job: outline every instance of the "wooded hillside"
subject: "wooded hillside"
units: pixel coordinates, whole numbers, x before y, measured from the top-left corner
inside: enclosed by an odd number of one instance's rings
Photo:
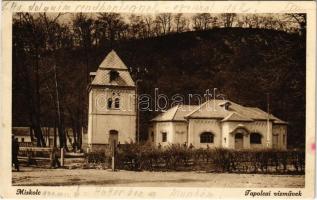
[[[237,103],[248,106],[256,106],[266,111],[267,102],[266,93],[270,93],[270,105],[272,114],[288,122],[288,143],[290,147],[303,147],[305,142],[305,101],[306,53],[305,36],[297,33],[288,33],[284,31],[260,28],[223,27],[177,33],[175,32],[152,37],[105,41],[97,45],[85,45],[76,46],[66,43],[72,40],[68,37],[67,28],[58,27],[60,35],[47,37],[45,35],[55,28],[54,22],[40,27],[35,23],[23,23],[17,19],[13,25],[13,126],[32,126],[36,137],[40,135],[36,127],[45,126],[56,126],[61,130],[65,127],[73,127],[75,134],[80,132],[81,126],[87,126],[87,95],[88,73],[96,70],[99,64],[113,48],[132,71],[133,78],[136,78],[137,69],[148,72],[137,74],[143,80],[140,84],[140,93],[150,94],[154,99],[154,88],[159,88],[159,93],[163,93],[170,97],[175,94],[204,94],[205,90],[215,88],[227,98]],[[148,121],[158,113],[145,111],[141,113],[141,121],[142,139],[146,138]],[[60,107],[60,116],[58,116],[57,107]]]

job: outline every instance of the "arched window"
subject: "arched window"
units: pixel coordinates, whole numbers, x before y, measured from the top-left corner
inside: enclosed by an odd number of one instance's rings
[[[261,144],[262,142],[261,141],[262,135],[258,133],[251,133],[250,136],[250,144]]]
[[[119,98],[115,98],[115,108],[119,108],[120,106],[120,99]]]
[[[200,143],[213,143],[214,141],[214,135],[210,132],[203,132],[200,136]]]
[[[112,98],[108,98],[107,104],[107,108],[110,109],[112,108]]]

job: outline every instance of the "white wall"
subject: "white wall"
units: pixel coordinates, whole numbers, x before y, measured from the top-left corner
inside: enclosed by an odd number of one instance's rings
[[[174,135],[173,139],[173,143],[176,144],[185,144],[183,143],[187,142],[187,137],[188,135],[187,130],[188,126],[187,128],[187,122],[174,122],[173,125],[173,135]]]
[[[263,120],[252,122],[221,122],[220,120],[212,119],[190,119],[188,123],[184,122],[155,122],[149,130],[149,136],[153,130],[155,139],[154,145],[158,145],[159,142],[162,146],[170,144],[176,144],[178,143],[183,144],[186,140],[188,145],[193,144],[195,148],[206,148],[207,144],[205,143],[200,143],[200,134],[204,132],[212,132],[214,135],[214,143],[208,144],[210,148],[211,147],[235,148],[235,132],[242,132],[244,136],[243,139],[243,144],[245,149],[252,149],[267,148],[267,138],[270,139],[269,147],[272,147],[272,132],[279,135],[278,144],[279,148],[285,149],[287,145],[287,125],[274,125],[273,130],[272,129],[272,122],[269,123],[269,132],[270,136],[267,137],[267,121]],[[262,135],[261,144],[250,144],[250,135],[253,131]],[[163,143],[162,140],[162,132],[167,132],[167,142]],[[283,143],[283,135],[285,135],[285,143]],[[242,128],[236,129],[242,125],[245,129]],[[182,132],[187,134],[179,134]],[[188,139],[186,138],[188,133]],[[230,132],[234,131],[233,134]]]
[[[94,115],[92,118],[93,123],[92,128],[93,132],[92,133],[92,144],[108,144],[108,142],[109,134],[110,130],[114,130],[118,131],[118,139],[121,144],[128,143],[135,141],[135,137],[136,131],[135,123],[136,117],[134,116],[123,116],[117,115],[119,116],[109,115]]]
[[[165,146],[173,143],[173,138],[174,130],[173,123],[171,122],[155,122],[153,127],[155,140],[154,144],[156,145],[161,144],[163,146]],[[167,141],[165,142],[162,141],[162,133],[165,132],[167,133]]]
[[[273,124],[273,134],[279,135],[278,136],[278,147],[276,148],[283,149],[287,149],[287,125],[278,124],[280,125],[275,124],[274,126]]]
[[[132,89],[102,89],[92,88],[89,94],[89,106],[88,129],[88,144],[108,144],[109,134],[110,130],[114,130],[118,131],[118,138],[120,143],[124,143],[128,142],[135,141],[136,129],[136,123],[135,100],[135,91]],[[113,109],[107,109],[107,102],[109,97],[113,97]],[[120,98],[120,108],[118,109],[114,108],[114,98]]]
[[[188,144],[192,143],[193,144],[195,148],[205,148],[207,147],[207,143],[200,143],[200,134],[204,132],[210,132],[214,134],[214,142],[212,143],[208,143],[209,147],[221,147],[222,143],[221,127],[221,123],[219,120],[211,119],[190,119],[189,122],[189,139]]]
[[[244,148],[248,149],[249,148],[266,148],[267,146],[267,122],[265,121],[256,121],[254,122],[224,122],[223,125],[223,135],[228,138],[227,139],[227,143],[226,147],[230,148],[234,148],[234,140],[235,134],[231,134],[231,132],[235,130],[238,126],[240,124],[244,125],[244,126],[250,133],[255,132],[256,132],[262,135],[261,142],[261,144],[250,144],[250,135],[248,134],[244,134],[243,142],[244,144]],[[269,123],[270,134],[272,134],[272,122]],[[272,144],[272,135],[268,138],[270,138],[270,147]]]

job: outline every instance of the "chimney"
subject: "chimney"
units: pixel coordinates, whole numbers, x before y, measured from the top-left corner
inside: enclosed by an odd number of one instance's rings
[[[220,105],[220,106],[225,108],[225,110],[228,110],[231,104],[229,101],[227,101],[221,104]]]

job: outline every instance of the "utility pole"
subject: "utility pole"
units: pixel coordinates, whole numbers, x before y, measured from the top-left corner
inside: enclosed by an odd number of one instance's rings
[[[56,66],[54,63],[54,70],[55,84],[56,100],[57,109],[58,121],[58,125],[59,137],[62,137],[62,134],[64,134],[64,133],[60,133],[61,129],[62,129],[61,124],[61,119],[60,106],[59,95],[58,88],[57,75],[56,70]],[[61,148],[62,147],[66,144],[61,145],[61,143],[60,144]],[[56,137],[54,134],[55,139],[56,141]],[[60,141],[63,139],[59,138],[60,140]]]
[[[136,82],[136,100],[135,98],[136,104],[135,102],[136,110],[136,119],[137,123],[136,127],[137,125],[136,129],[137,133],[136,136],[137,142],[139,145],[140,139],[140,118],[139,103],[139,98],[138,91],[139,93],[138,87],[138,83],[142,81],[141,79],[137,79]]]
[[[136,117],[136,141],[139,145],[140,141],[140,117],[139,100],[139,83],[142,82],[142,78],[140,78],[140,75],[145,74],[149,71],[145,68],[142,71],[138,66],[136,69],[135,75],[136,79],[135,84],[135,99]],[[132,68],[130,68],[131,73],[132,72]]]
[[[267,147],[271,147],[272,137],[271,139],[270,128],[270,123],[269,125],[270,119],[270,106],[269,102],[270,100],[269,93],[267,93]]]

